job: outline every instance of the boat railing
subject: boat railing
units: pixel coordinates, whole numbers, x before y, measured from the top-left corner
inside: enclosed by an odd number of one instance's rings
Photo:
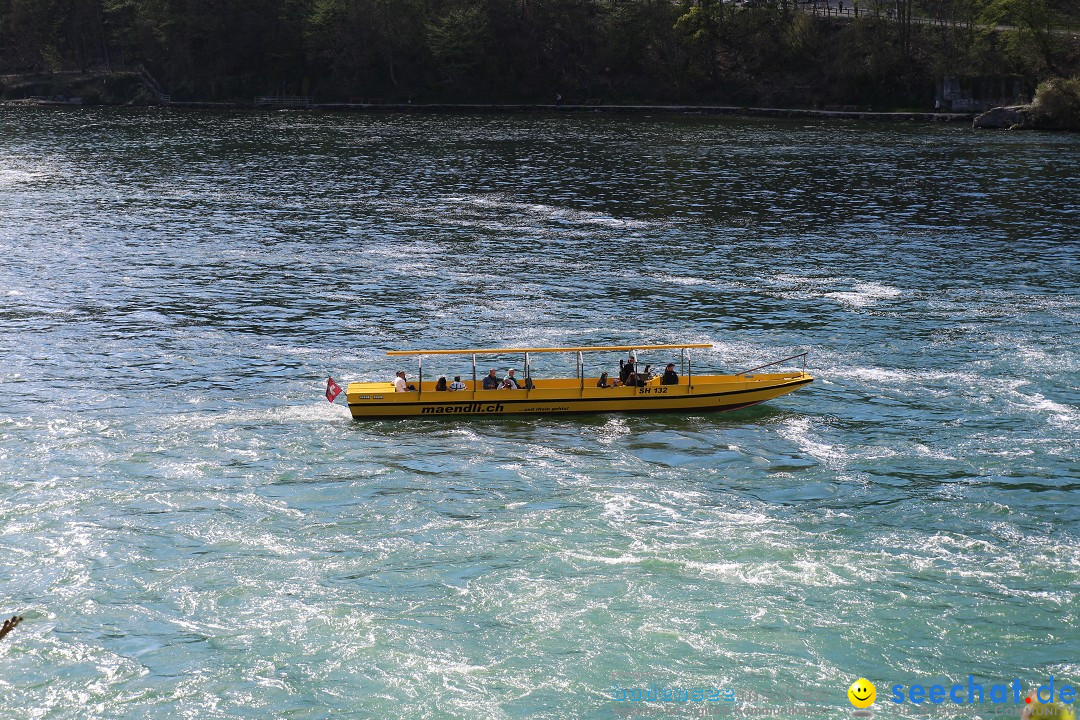
[[[749,374],[765,368],[771,367],[798,358],[802,358],[801,368],[805,373],[806,360],[809,351],[804,351],[804,352],[770,362],[735,374],[735,377]]]

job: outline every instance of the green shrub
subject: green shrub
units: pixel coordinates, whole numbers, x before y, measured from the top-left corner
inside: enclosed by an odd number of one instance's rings
[[[1080,77],[1071,78],[1055,78],[1039,83],[1032,105],[1035,121],[1038,127],[1042,128],[1080,131]]]
[[[96,105],[101,104],[102,98],[102,93],[97,87],[89,86],[85,86],[78,91],[77,95],[81,97],[85,105]]]

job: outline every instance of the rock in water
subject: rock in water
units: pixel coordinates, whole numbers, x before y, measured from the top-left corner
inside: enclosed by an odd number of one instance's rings
[[[973,128],[994,129],[1008,129],[1016,127],[1024,128],[1030,126],[1029,118],[1031,107],[1027,105],[1017,105],[1015,106],[997,107],[978,115],[973,122]]]

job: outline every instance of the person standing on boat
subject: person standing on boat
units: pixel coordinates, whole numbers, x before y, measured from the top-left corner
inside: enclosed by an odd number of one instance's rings
[[[496,369],[491,369],[488,375],[483,380],[482,386],[484,390],[495,390],[500,388],[501,383],[501,379],[496,376]]]
[[[666,368],[661,378],[661,385],[678,385],[679,381],[679,375],[675,372],[673,363],[669,363]]]
[[[452,383],[450,383],[449,388],[450,391],[461,391],[466,389],[466,385],[462,382],[460,376],[456,375]]]

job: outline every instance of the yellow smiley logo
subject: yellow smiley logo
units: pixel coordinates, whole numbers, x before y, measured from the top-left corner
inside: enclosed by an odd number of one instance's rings
[[[848,696],[849,700],[854,707],[862,709],[869,707],[876,701],[876,688],[872,683],[864,678],[860,678],[848,688]]]

